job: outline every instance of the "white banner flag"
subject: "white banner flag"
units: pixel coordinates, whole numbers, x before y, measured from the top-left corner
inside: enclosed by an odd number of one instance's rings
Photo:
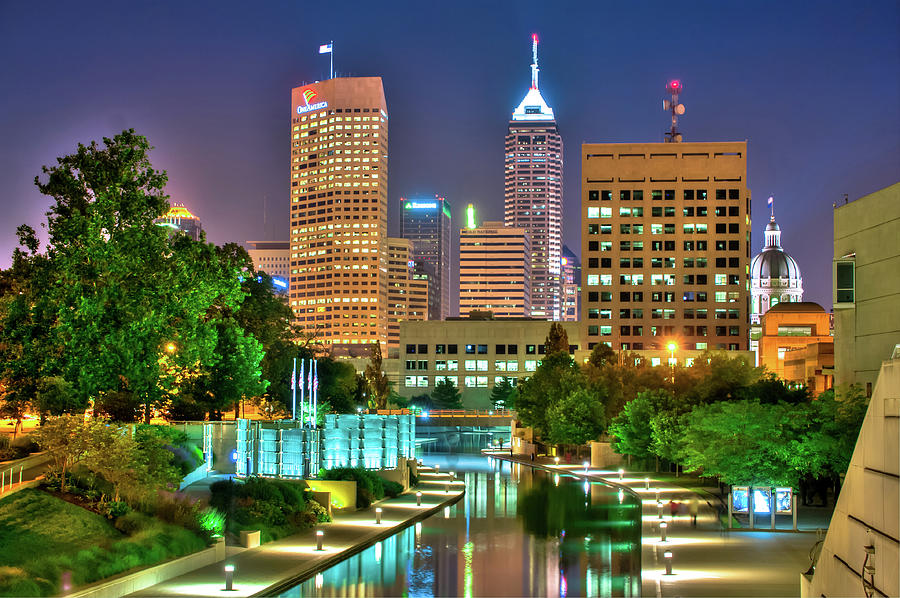
[[[326,53],[331,53],[332,51],[332,43],[328,43],[330,44],[320,45],[319,49],[319,53],[321,54]]]

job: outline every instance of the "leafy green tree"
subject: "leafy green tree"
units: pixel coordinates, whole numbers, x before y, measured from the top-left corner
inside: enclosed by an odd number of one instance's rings
[[[438,408],[437,407],[429,394],[428,393],[417,395],[409,399],[408,404],[409,408],[415,408],[427,411]]]
[[[685,469],[692,470],[702,469],[706,476],[719,476],[723,482],[731,484],[778,485],[796,483],[797,477],[788,458],[792,415],[790,407],[784,404],[764,405],[757,400],[736,400],[732,401],[720,401],[707,405],[698,406],[684,416],[684,436],[683,461]]]
[[[501,382],[495,384],[490,395],[490,399],[495,409],[507,409],[511,410],[515,409],[517,393],[517,389],[508,378],[504,378]]]
[[[207,363],[203,365],[202,374],[193,381],[194,396],[199,402],[205,404],[211,420],[221,420],[222,412],[231,408],[243,397],[260,396],[265,390],[267,383],[260,381],[261,371],[259,365],[263,356],[263,351],[259,342],[251,336],[246,336],[241,328],[232,319],[217,322],[215,351]]]
[[[387,405],[387,401],[390,391],[390,383],[387,376],[383,370],[383,362],[380,344],[376,342],[372,344],[370,364],[366,367],[364,376],[367,383],[368,400],[369,408],[379,410],[385,409]]]
[[[805,388],[792,389],[787,387],[783,380],[777,378],[772,372],[763,375],[751,384],[739,390],[736,394],[745,399],[757,399],[764,404],[775,404],[782,402],[793,404],[805,403],[809,401],[809,391]]]
[[[431,396],[435,409],[462,409],[462,400],[460,391],[452,382],[445,379],[442,379],[436,384]]]
[[[608,363],[615,363],[617,360],[617,354],[608,344],[601,342],[596,344],[592,350],[587,363],[596,368],[600,368]]]
[[[31,433],[32,439],[47,453],[52,463],[52,469],[60,473],[61,489],[65,493],[66,485],[66,475],[72,468],[76,464],[82,460],[90,447],[90,438],[89,427],[103,424],[97,420],[90,420],[86,423],[82,415],[63,415],[49,419]]]
[[[718,401],[740,399],[743,389],[751,385],[759,379],[762,373],[761,369],[757,368],[743,356],[731,356],[724,352],[707,352],[695,359],[692,366],[686,374],[690,374],[692,381],[689,390],[684,394],[677,395],[691,404],[706,404]]]
[[[549,432],[548,437],[549,441],[556,444],[583,444],[589,441],[598,439],[605,427],[605,418],[602,398],[596,389],[582,387],[574,390],[560,401],[550,407],[548,411]]]
[[[138,446],[125,427],[111,425],[105,425],[97,420],[98,425],[93,425],[85,428],[84,432],[87,436],[86,441],[87,446],[83,458],[83,462],[87,469],[102,476],[113,486],[113,501],[120,501],[120,492],[123,486],[136,484],[139,479],[139,473],[136,467],[138,459]]]
[[[74,394],[72,386],[67,380],[59,376],[42,378],[38,381],[36,405],[42,416],[57,416],[65,414],[83,414],[86,407],[83,397],[78,397]]]
[[[357,376],[356,369],[348,362],[327,357],[318,359],[318,368],[320,384],[319,389],[320,400],[327,401],[332,407],[334,413],[355,413],[358,405],[356,398],[357,384]]]
[[[608,433],[612,436],[611,445],[614,451],[620,454],[644,458],[650,455],[651,432],[650,421],[655,412],[653,402],[646,393],[640,393],[637,397],[627,402],[619,415],[610,422]]]
[[[549,431],[548,410],[574,391],[586,385],[586,380],[578,367],[567,352],[556,351],[545,357],[533,375],[519,383],[516,404],[517,415],[522,423],[533,428],[540,437],[545,438]]]
[[[637,397],[639,392],[672,387],[666,378],[671,374],[665,367],[651,367],[647,361],[635,353],[624,352],[615,359],[603,358],[599,354],[606,355],[607,351],[599,350],[597,358],[586,363],[582,368],[590,383],[605,388],[604,396],[607,420],[610,421],[620,413],[627,402]]]
[[[141,401],[132,393],[128,391],[110,391],[102,394],[95,403],[94,408],[95,415],[104,415],[114,422],[127,423],[138,421],[141,414]]]
[[[567,334],[561,323],[557,322],[552,322],[548,335],[545,340],[545,352],[548,357],[557,353],[563,353],[569,356],[569,342]]]
[[[83,406],[91,399],[110,391],[129,391],[142,401],[145,422],[162,397],[164,373],[159,362],[164,345],[175,341],[180,348],[173,358],[186,368],[202,362],[215,350],[215,335],[210,333],[208,322],[218,311],[236,308],[243,296],[238,276],[240,267],[217,254],[214,247],[179,234],[170,234],[154,222],[168,209],[165,173],[153,169],[149,159],[148,140],[128,130],[97,144],[79,145],[75,153],[58,159],[55,165],[43,168],[44,180],[34,180],[40,191],[53,199],[46,225],[49,241],[45,253],[39,253],[34,232],[21,227],[20,239],[27,250],[18,253],[21,269],[29,271],[31,289],[40,281],[43,298],[39,312],[30,318],[19,317],[13,336],[20,339],[25,330],[39,331],[40,370],[45,377],[61,376],[71,386],[74,403]],[[11,312],[21,315],[21,309],[13,305]]]

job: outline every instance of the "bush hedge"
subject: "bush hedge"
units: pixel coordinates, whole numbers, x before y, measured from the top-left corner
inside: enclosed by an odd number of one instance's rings
[[[332,520],[325,509],[309,496],[309,492],[296,482],[258,477],[252,477],[240,484],[231,480],[215,482],[210,487],[211,492],[210,507],[225,515],[225,529],[227,534],[233,537],[243,530],[260,530],[262,542],[272,541],[310,527],[318,523]]]
[[[374,472],[361,467],[352,468],[346,467],[319,471],[319,478],[324,480],[347,481],[357,481],[357,491],[356,504],[357,508],[367,508],[376,500],[380,500],[386,496],[395,497],[402,493],[403,489],[402,485],[396,482],[384,480]]]

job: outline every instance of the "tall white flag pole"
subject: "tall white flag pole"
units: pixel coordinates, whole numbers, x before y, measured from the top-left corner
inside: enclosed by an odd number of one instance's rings
[[[333,59],[334,54],[333,45],[333,39],[330,43],[330,49],[331,47],[330,56],[330,78],[332,79],[334,78]]]
[[[292,418],[296,421],[296,386],[297,380],[296,373],[296,356],[293,360],[292,383]]]
[[[298,382],[300,386],[301,396],[300,405],[301,403],[300,418],[301,428],[303,427],[304,419],[305,408],[304,395],[304,367],[305,359],[301,359],[301,367]]]

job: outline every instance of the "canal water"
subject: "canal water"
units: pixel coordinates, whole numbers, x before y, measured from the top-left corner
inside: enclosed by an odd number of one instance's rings
[[[416,597],[439,596],[640,596],[640,500],[601,483],[587,483],[570,476],[557,476],[549,472],[478,455],[430,454],[423,459],[427,465],[439,464],[442,471],[455,471],[465,479],[467,489],[464,498],[455,505],[376,544],[284,592],[281,596],[294,598],[317,596],[393,596]]]

